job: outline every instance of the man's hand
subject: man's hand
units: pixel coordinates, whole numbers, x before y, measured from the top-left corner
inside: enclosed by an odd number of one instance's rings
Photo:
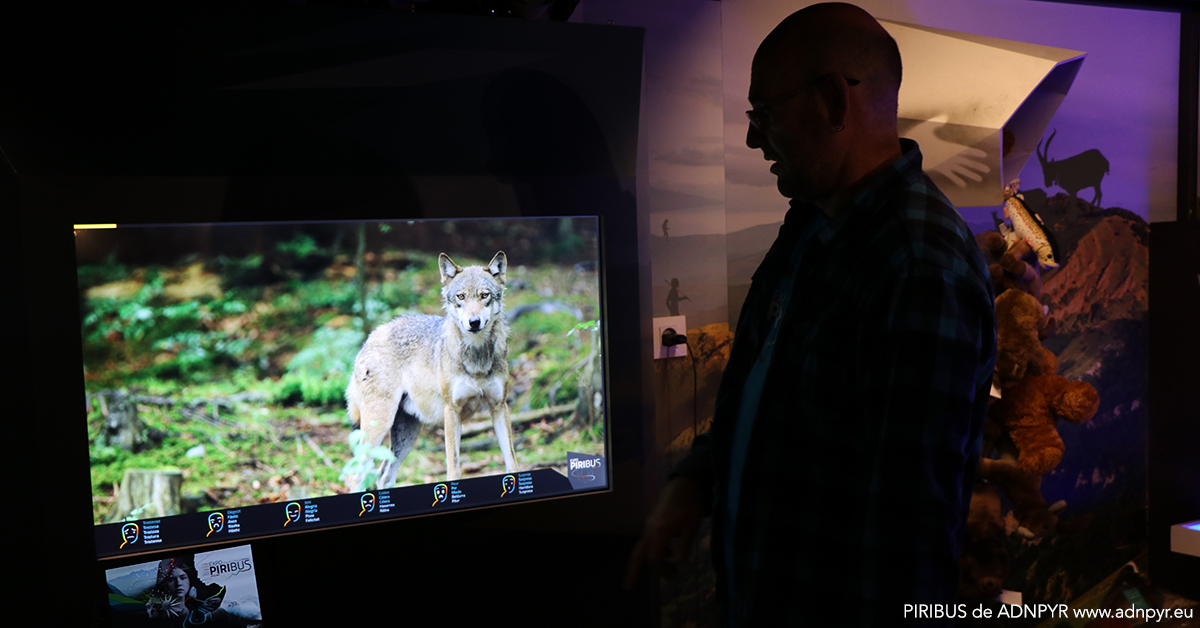
[[[693,539],[702,517],[702,499],[698,488],[692,480],[682,477],[676,477],[667,483],[647,521],[641,538],[631,555],[625,583],[626,590],[633,589],[647,560],[664,576],[672,576],[677,568],[689,555]]]

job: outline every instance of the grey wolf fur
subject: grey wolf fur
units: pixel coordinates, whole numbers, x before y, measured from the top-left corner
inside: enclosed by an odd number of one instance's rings
[[[508,373],[507,344],[509,331],[502,306],[507,259],[502,250],[485,266],[460,266],[443,252],[439,257],[444,316],[412,315],[398,317],[374,330],[360,348],[346,393],[349,416],[364,431],[365,441],[377,447],[389,432],[395,460],[384,464],[377,487],[386,488],[394,482],[397,469],[411,450],[422,423],[444,425],[447,480],[456,480],[461,476],[460,445],[462,423],[483,407],[489,411],[507,472],[517,472],[507,397],[511,388]],[[350,490],[365,490],[362,486],[353,485]]]

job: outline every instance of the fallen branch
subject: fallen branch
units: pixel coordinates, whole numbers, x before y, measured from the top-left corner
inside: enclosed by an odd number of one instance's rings
[[[313,441],[306,433],[303,437],[305,442],[317,455],[321,457],[324,463],[328,467],[333,467],[334,465],[330,459],[315,441]]]
[[[514,427],[538,421],[545,418],[566,414],[573,411],[577,405],[573,403],[569,403],[519,413],[511,414],[511,422]],[[491,418],[478,420],[487,415],[477,414],[470,423],[466,423],[462,426],[461,435],[463,439],[493,430]]]
[[[221,418],[220,413],[221,407],[231,410],[239,403],[269,401],[269,396],[260,392],[243,392],[226,397],[209,399],[199,398],[188,400],[169,397],[146,395],[129,395],[130,399],[137,403],[178,408],[180,415],[189,420],[201,420],[216,426],[239,426],[237,422]],[[102,409],[106,409],[104,405],[105,396],[111,395],[115,391],[103,391],[97,394],[101,401]]]
[[[210,441],[215,447],[227,456],[234,457],[238,455],[232,450],[226,447],[219,442],[216,437],[210,437]]]
[[[267,401],[270,397],[265,393],[254,391],[250,391],[223,397],[210,399],[198,398],[186,400],[170,397],[143,395],[130,395],[134,400],[140,403],[146,403],[154,405],[169,405],[183,404],[194,407],[210,406],[214,404],[230,407],[237,403]]]

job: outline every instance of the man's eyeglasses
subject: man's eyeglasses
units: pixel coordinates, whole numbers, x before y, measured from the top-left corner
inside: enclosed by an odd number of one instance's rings
[[[762,131],[766,123],[768,117],[767,110],[814,86],[818,85],[829,78],[834,75],[824,75],[771,102],[756,108],[746,111],[745,114],[750,122],[757,130]],[[847,84],[852,87],[858,85],[861,81],[846,77]]]

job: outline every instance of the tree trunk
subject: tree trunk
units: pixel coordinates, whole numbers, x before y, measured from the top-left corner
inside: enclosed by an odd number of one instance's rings
[[[586,333],[590,336],[591,354],[588,363],[583,366],[579,381],[579,395],[576,411],[576,421],[589,428],[594,426],[603,416],[603,368],[600,330],[598,326]]]
[[[366,222],[358,224],[358,241],[355,259],[356,271],[355,275],[358,285],[359,297],[364,337],[369,335],[371,330],[367,306],[367,283],[365,258],[366,246]]]
[[[135,453],[143,449],[145,444],[144,430],[138,414],[136,400],[126,392],[113,390],[97,394],[104,420],[101,442],[107,446],[116,447]]]
[[[182,472],[174,470],[135,469],[126,469],[121,485],[116,507],[110,517],[110,521],[120,521],[130,517],[134,519],[149,519],[179,514],[182,512],[180,501],[180,492],[182,481]]]

